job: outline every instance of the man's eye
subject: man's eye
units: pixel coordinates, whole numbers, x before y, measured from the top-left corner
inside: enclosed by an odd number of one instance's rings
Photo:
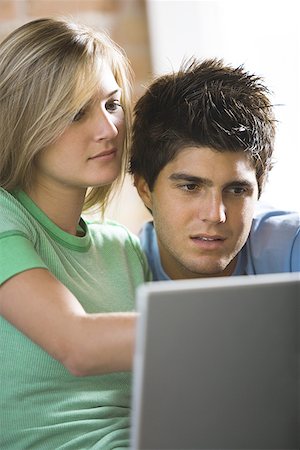
[[[106,105],[106,110],[110,112],[114,112],[120,109],[122,109],[122,106],[119,100],[112,100],[114,101],[109,101]]]
[[[246,192],[246,188],[238,186],[234,186],[229,189],[229,192],[233,193],[235,195],[241,195],[245,193]]]
[[[185,191],[189,191],[189,192],[197,190],[200,187],[196,184],[192,183],[187,183],[189,184],[180,185],[180,188]]]

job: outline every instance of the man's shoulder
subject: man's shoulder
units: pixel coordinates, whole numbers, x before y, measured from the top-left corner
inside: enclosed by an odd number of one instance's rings
[[[156,234],[153,221],[149,221],[145,223],[144,223],[139,232],[139,237],[141,242],[145,242],[146,243],[153,240],[154,239],[156,239]]]
[[[282,233],[284,231],[289,231],[288,235],[284,234],[283,239],[287,238],[288,240],[291,236],[295,236],[299,234],[300,226],[300,213],[296,211],[291,211],[261,206],[256,211],[253,221],[252,225],[251,232],[257,236],[261,234],[266,232],[274,234]]]
[[[299,212],[293,211],[286,211],[273,208],[260,208],[255,215],[253,221],[247,243],[248,253],[248,258],[250,258],[254,267],[254,273],[291,272],[296,271],[300,271],[300,216]]]
[[[153,281],[164,280],[169,279],[162,267],[161,263],[159,250],[158,246],[156,233],[154,225],[152,221],[149,221],[144,224],[139,232],[139,236],[141,244],[143,250],[146,255],[153,277]]]
[[[147,256],[148,260],[151,260],[153,257],[153,253],[156,253],[157,243],[156,233],[153,222],[149,221],[144,224],[141,229],[139,233],[139,237],[141,245],[143,250]]]

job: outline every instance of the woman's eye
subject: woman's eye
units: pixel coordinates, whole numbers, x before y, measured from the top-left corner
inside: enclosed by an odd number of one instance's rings
[[[85,108],[82,108],[82,110],[81,108],[75,116],[74,115],[73,122],[76,122],[82,119],[85,114],[86,110],[85,112]]]
[[[119,100],[111,100],[113,101],[109,101],[106,105],[106,110],[110,112],[114,112],[121,108],[122,110],[122,106]]]

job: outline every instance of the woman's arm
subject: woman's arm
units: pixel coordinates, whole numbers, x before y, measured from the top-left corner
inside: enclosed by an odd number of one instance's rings
[[[46,269],[31,269],[14,276],[4,283],[0,288],[0,313],[4,318],[66,367],[73,375],[80,376],[94,375],[120,371],[131,371],[133,355],[136,317],[136,313],[121,313],[87,314],[73,294]]]

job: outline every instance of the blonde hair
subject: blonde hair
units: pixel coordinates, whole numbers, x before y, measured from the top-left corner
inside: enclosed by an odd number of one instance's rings
[[[9,191],[17,188],[24,189],[30,186],[35,156],[48,145],[56,140],[70,123],[76,114],[93,96],[97,90],[102,66],[105,62],[110,67],[115,78],[122,91],[122,104],[124,108],[126,129],[123,152],[122,169],[119,177],[109,186],[89,188],[85,201],[84,211],[97,205],[104,211],[109,196],[113,189],[123,181],[128,161],[129,136],[131,117],[131,70],[127,59],[122,49],[110,39],[106,33],[96,31],[66,19],[50,19],[45,18],[30,22],[17,29],[4,39],[0,46],[0,186]]]

